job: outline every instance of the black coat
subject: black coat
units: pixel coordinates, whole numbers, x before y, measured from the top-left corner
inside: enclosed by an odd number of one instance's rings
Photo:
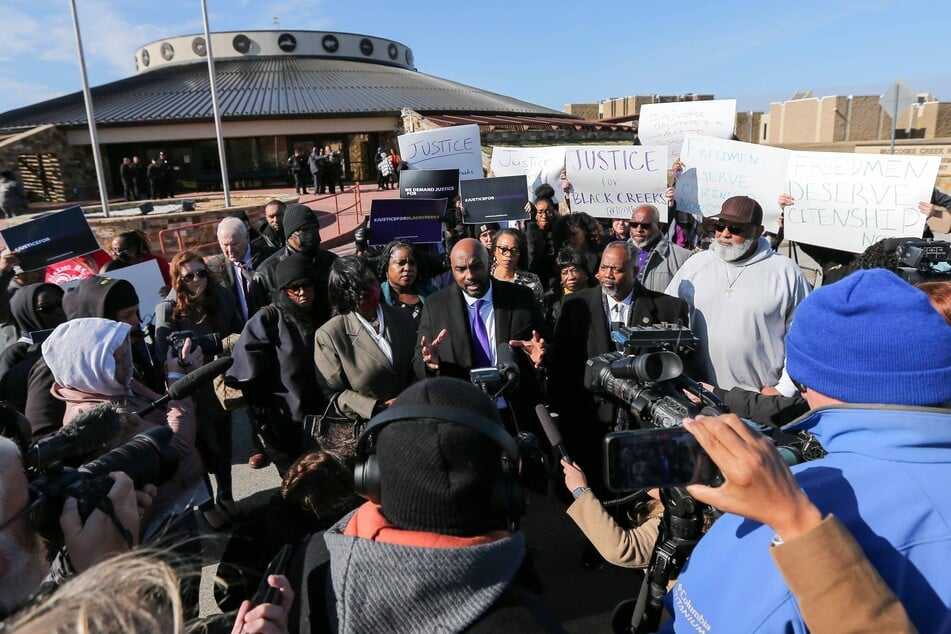
[[[256,299],[262,306],[270,302],[277,285],[277,265],[291,254],[298,253],[285,243],[284,247],[274,252],[259,267],[255,267],[254,281],[255,285],[254,292],[258,293]],[[332,252],[319,248],[313,260],[316,276],[316,300],[319,308],[318,313],[319,326],[326,322],[331,315],[328,293],[329,272],[333,262],[337,259],[337,255]]]

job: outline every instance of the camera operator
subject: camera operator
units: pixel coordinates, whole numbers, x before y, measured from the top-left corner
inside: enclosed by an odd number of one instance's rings
[[[685,420],[684,426],[695,437],[724,475],[724,483],[718,487],[691,485],[686,488],[694,498],[719,509],[769,526],[779,538],[769,547],[769,552],[797,600],[803,618],[810,632],[857,632],[862,631],[915,632],[902,605],[881,578],[850,533],[833,514],[823,515],[804,493],[772,442],[740,421],[734,414]]]
[[[785,430],[809,430],[828,453],[825,457],[792,468],[798,484],[822,515],[834,514],[852,534],[872,564],[902,603],[919,631],[946,631],[951,625],[946,599],[951,593],[951,579],[946,570],[951,502],[946,490],[951,461],[947,440],[951,433],[951,329],[922,292],[886,270],[857,271],[835,284],[818,289],[799,306],[786,341],[788,373],[814,411]],[[707,629],[727,628],[733,631],[803,631],[807,626],[789,588],[766,554],[776,533],[770,527],[729,514],[719,519],[695,549],[665,603],[673,618],[665,631],[694,631],[699,622]]]
[[[0,437],[0,620],[20,608],[28,599],[39,591],[45,578],[50,577],[50,584],[54,585],[62,580],[64,570],[51,570],[45,543],[31,523],[26,511],[29,504],[28,486],[19,451],[13,441]],[[155,494],[155,487],[147,486],[144,492],[136,492],[129,477],[120,471],[110,474],[115,482],[108,494],[117,520],[132,537],[132,544],[126,542],[113,520],[98,508],[82,523],[75,498],[67,499],[60,518],[68,560],[76,571],[81,572],[107,557],[126,551],[138,542],[140,520]]]

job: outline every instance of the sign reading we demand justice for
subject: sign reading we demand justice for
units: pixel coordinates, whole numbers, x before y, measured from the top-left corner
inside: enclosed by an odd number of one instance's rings
[[[666,188],[667,168],[666,162],[667,148],[660,146],[568,146],[565,155],[567,178],[572,186],[570,197],[572,211],[585,212],[594,217],[630,219],[634,209],[643,204],[651,204],[658,208],[662,221],[666,221],[667,204],[663,195]]]
[[[408,169],[458,169],[460,180],[483,178],[482,155],[479,127],[473,124],[417,132],[398,136],[401,159],[406,163]]]
[[[906,157],[810,152],[792,152],[788,164],[786,190],[795,200],[795,205],[785,209],[785,233],[790,240],[830,247],[858,253],[884,238],[901,237],[921,237],[926,218],[917,209],[919,202],[930,201],[940,162],[938,157]]]

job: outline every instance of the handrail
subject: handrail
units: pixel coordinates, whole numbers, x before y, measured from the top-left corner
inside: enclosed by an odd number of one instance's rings
[[[218,223],[228,212],[224,209],[224,214],[211,220],[168,228],[159,231],[158,237],[160,249],[163,255],[169,256],[186,249],[203,250],[217,248],[216,232]],[[334,205],[333,217],[337,236],[342,234],[340,219],[341,215],[356,215],[357,225],[363,220],[362,197],[359,183],[355,183],[342,192],[322,196],[310,201],[309,205],[332,198]],[[254,221],[259,217],[264,217],[263,205],[261,210],[246,212],[253,227],[259,225]],[[353,203],[340,207],[339,196],[345,193],[353,194]],[[331,213],[317,210],[317,213]]]

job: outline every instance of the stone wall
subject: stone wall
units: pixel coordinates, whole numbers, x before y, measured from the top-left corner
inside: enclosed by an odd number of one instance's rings
[[[75,146],[68,144],[65,132],[52,125],[44,125],[0,141],[0,169],[14,169],[19,171],[20,178],[32,199],[50,202],[65,202],[99,198],[98,184],[90,146]],[[109,184],[107,175],[107,189]]]
[[[573,115],[581,117],[582,119],[591,121],[599,119],[599,107],[597,103],[574,103],[572,104],[566,104],[563,109],[564,112]]]

